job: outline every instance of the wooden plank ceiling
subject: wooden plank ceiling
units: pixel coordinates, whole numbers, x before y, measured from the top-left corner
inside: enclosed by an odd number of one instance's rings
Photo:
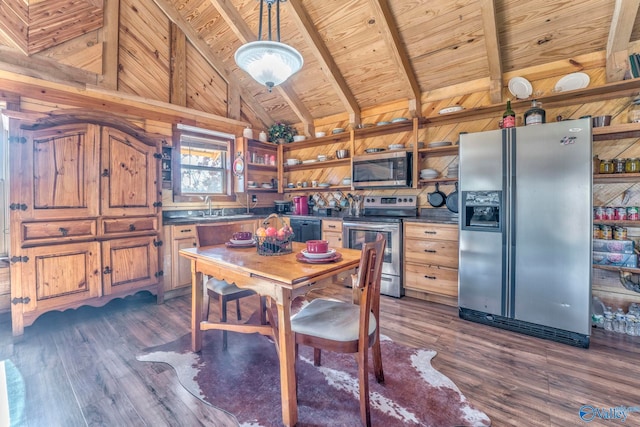
[[[421,105],[442,89],[470,82],[488,93],[492,103],[503,103],[504,74],[595,52],[606,52],[608,81],[622,80],[628,67],[629,45],[640,38],[640,24],[637,13],[640,0],[460,0],[290,0],[281,5],[281,40],[299,50],[304,58],[304,69],[270,93],[236,66],[233,55],[242,44],[256,39],[259,21],[259,0],[8,0],[0,3],[0,69],[31,69],[30,74],[79,83],[104,85],[102,87],[248,121],[256,121],[267,126],[274,121],[301,123],[308,133],[317,119],[346,114],[352,124],[360,123],[362,110],[390,103],[406,102],[404,110],[413,115],[422,115]],[[97,55],[95,45],[103,47]]]

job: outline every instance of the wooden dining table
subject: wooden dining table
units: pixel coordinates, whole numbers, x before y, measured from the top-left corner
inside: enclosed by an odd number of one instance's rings
[[[341,259],[326,263],[304,262],[297,259],[302,250],[307,247],[304,243],[293,242],[293,252],[288,254],[275,256],[266,256],[258,254],[255,247],[230,247],[225,244],[184,249],[180,250],[180,255],[191,260],[192,282],[192,316],[191,320],[192,350],[197,353],[202,347],[202,332],[211,329],[219,329],[244,333],[257,333],[273,336],[278,353],[280,369],[282,416],[284,426],[294,426],[298,419],[296,391],[294,337],[290,324],[291,304],[294,298],[305,293],[340,274],[356,268],[360,260],[361,250],[342,248],[336,250],[342,255]],[[277,325],[244,324],[212,322],[202,318],[204,297],[203,282],[204,275],[236,284],[238,287],[251,289],[263,296],[267,296],[277,309]]]

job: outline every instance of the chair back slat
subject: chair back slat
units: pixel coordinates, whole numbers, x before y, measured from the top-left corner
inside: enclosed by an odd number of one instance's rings
[[[383,235],[379,233],[375,241],[366,243],[363,246],[357,279],[357,286],[361,289],[360,300],[360,335],[361,345],[368,342],[367,338],[369,327],[369,313],[372,312],[379,323],[379,306],[382,266],[384,259],[384,253],[386,241]]]

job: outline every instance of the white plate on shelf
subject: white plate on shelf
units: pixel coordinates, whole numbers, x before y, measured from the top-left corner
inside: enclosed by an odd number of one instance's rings
[[[554,92],[561,92],[580,89],[585,88],[589,85],[590,80],[589,76],[585,73],[579,72],[575,72],[567,75],[561,78],[556,84],[554,88]]]
[[[405,145],[403,144],[392,144],[388,146],[388,149],[391,150],[400,149],[404,149],[405,147]]]
[[[453,106],[452,106],[444,108],[440,110],[439,109],[439,114],[446,114],[463,110],[465,108],[464,107],[457,105]]]
[[[379,122],[375,125],[380,126],[387,125],[391,123],[392,122],[386,121],[381,121]]]
[[[397,118],[393,118],[391,121],[391,123],[405,122],[409,120],[409,119],[404,117],[401,117]]]
[[[265,189],[273,189],[273,186],[270,184],[262,184],[262,186],[261,187]]]
[[[320,259],[327,258],[331,257],[335,255],[336,250],[330,247],[326,253],[311,253],[304,249],[300,252],[307,258],[312,259]]]
[[[330,187],[330,184],[328,183],[320,183],[319,182],[318,187],[322,188],[326,188]]]
[[[313,163],[318,162],[318,159],[308,159],[310,160],[306,160],[302,161],[302,164],[309,164]]]
[[[431,142],[427,144],[428,149],[429,148],[433,148],[447,146],[451,146],[453,142],[449,141],[434,141],[436,142]]]
[[[522,77],[514,77],[509,81],[508,86],[509,90],[513,96],[519,99],[525,99],[529,97],[532,93],[532,86],[530,82],[526,79]]]

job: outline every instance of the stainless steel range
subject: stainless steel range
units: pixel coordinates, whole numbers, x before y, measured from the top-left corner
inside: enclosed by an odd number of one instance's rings
[[[404,295],[402,276],[402,218],[417,216],[417,196],[380,196],[370,195],[363,198],[363,215],[356,217],[352,216],[343,218],[343,241],[346,248],[361,249],[363,244],[375,240],[377,233],[382,233],[387,241],[385,250],[381,284],[381,294],[396,297],[400,297]]]

